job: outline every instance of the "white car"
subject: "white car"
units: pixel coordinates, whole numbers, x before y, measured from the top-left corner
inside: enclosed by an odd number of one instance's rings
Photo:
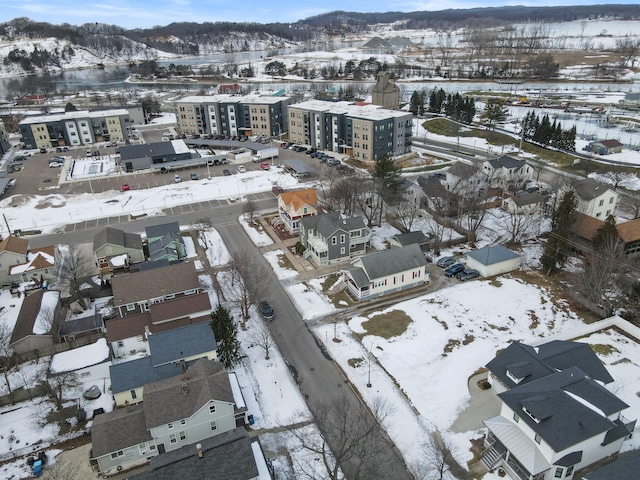
[[[174,174],[174,183],[179,183],[181,182],[181,178],[180,175],[176,174],[175,176]]]
[[[63,166],[63,163],[61,162],[49,162],[49,168],[58,168]]]
[[[237,168],[238,173],[244,173],[246,172],[246,168],[243,165],[239,165]]]

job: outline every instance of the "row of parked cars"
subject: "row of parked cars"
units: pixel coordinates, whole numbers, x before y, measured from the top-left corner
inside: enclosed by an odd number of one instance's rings
[[[451,278],[454,277],[461,281],[465,281],[474,279],[480,276],[479,270],[465,268],[465,265],[457,262],[456,258],[451,256],[440,257],[436,264],[440,267],[445,269],[444,275]]]

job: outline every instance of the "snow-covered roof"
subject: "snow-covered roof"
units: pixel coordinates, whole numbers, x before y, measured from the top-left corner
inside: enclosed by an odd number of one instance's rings
[[[51,361],[50,371],[54,374],[59,373],[75,371],[84,368],[100,363],[109,359],[109,348],[105,338],[100,338],[95,343],[63,352],[54,355]]]
[[[49,332],[51,328],[51,322],[54,311],[58,303],[59,296],[59,292],[55,291],[46,291],[43,295],[39,311],[33,325],[33,333],[39,335],[45,334]]]

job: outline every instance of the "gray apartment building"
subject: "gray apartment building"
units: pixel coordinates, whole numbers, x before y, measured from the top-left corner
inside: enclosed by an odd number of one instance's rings
[[[174,102],[176,116],[177,128],[180,133],[188,135],[198,134],[203,135],[249,136],[256,135],[260,137],[275,137],[286,133],[286,112],[290,101],[289,97],[274,95],[242,95],[218,94],[209,96],[188,96]]]
[[[367,162],[372,162],[385,156],[395,157],[411,152],[412,114],[408,112],[386,109],[376,105],[343,101],[337,102],[311,100],[288,106],[288,119],[289,140],[297,144],[310,146],[314,148],[349,154],[355,159]]]
[[[61,146],[74,146],[89,145],[100,142],[115,141],[123,141],[130,137],[132,123],[127,109],[113,109],[97,111],[73,111],[56,114],[30,116],[21,121],[18,126],[24,148],[29,149],[51,148]]]

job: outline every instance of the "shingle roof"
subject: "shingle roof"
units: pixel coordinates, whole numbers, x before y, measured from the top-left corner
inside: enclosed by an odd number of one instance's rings
[[[208,402],[214,400],[233,404],[234,400],[228,374],[221,363],[204,358],[198,360],[187,370],[186,375],[178,375],[144,385],[144,408],[146,423],[148,429],[191,416]]]
[[[28,262],[10,266],[10,274],[13,275],[24,273],[34,272],[40,270],[52,268],[55,266],[54,247],[50,246],[51,247],[45,247],[35,250],[30,250],[27,256],[28,258]]]
[[[172,376],[179,375],[183,372],[182,368],[182,364],[174,364],[170,363],[155,367],[152,362],[151,356],[146,356],[141,358],[111,365],[109,368],[111,381],[111,389],[113,394],[128,391],[145,385],[149,383],[164,379]]]
[[[145,227],[145,234],[147,239],[151,239],[155,238],[162,237],[170,233],[180,234],[180,227],[178,222],[168,222],[168,223],[156,225]]]
[[[10,339],[10,345],[30,335],[33,335],[33,329],[35,320],[39,312],[45,290],[39,290],[25,297],[23,301]]]
[[[151,470],[129,477],[132,480],[246,480],[256,478],[259,474],[255,461],[250,440],[246,431],[242,428],[235,429],[197,442],[202,446],[203,455],[201,459],[197,458],[195,445],[188,445],[152,458],[150,464]]]
[[[401,246],[405,246],[413,244],[422,245],[429,242],[430,239],[421,231],[414,231],[396,235],[393,237]]]
[[[317,198],[316,189],[312,188],[297,190],[280,193],[280,197],[285,205],[292,205],[294,210],[298,210],[306,204],[315,207],[317,206]]]
[[[640,219],[636,219],[625,222],[616,225],[617,230],[620,237],[625,243],[629,243],[640,239]]]
[[[108,244],[117,245],[126,248],[142,250],[142,242],[141,235],[133,233],[127,233],[119,229],[111,227],[106,227],[106,228],[97,233],[94,237],[93,246],[94,251]]]
[[[147,441],[152,440],[150,433],[147,429],[145,423],[144,411],[142,405],[136,405],[125,408],[122,408],[106,413],[98,415],[94,418],[91,429],[92,441],[92,456],[95,458]]]
[[[489,163],[495,168],[505,168],[507,169],[520,168],[526,164],[526,160],[517,159],[505,155],[497,159],[489,160]]]
[[[153,363],[156,366],[181,360],[188,357],[201,354],[215,350],[217,349],[216,340],[213,331],[209,324],[205,322],[173,329],[168,331],[150,335],[148,338],[149,346]]]
[[[162,302],[155,303],[150,306],[151,319],[153,323],[157,323],[176,318],[185,316],[206,310],[211,310],[211,305],[208,293],[204,292],[198,294],[176,297],[175,299]]]
[[[10,252],[19,254],[26,255],[28,248],[29,243],[27,239],[20,238],[10,235],[0,241],[0,252]]]
[[[516,195],[510,198],[516,205],[520,207],[528,205],[539,204],[543,203],[544,197],[540,194],[536,192],[531,193],[527,193],[522,195]]]
[[[606,416],[624,409],[629,406],[589,377],[576,366],[568,369],[516,387],[498,395],[509,408],[520,416],[520,421],[524,421],[533,431],[537,433],[557,452],[564,450],[587,439],[615,428],[616,424]],[[536,417],[537,421],[524,411],[524,407]]]
[[[591,472],[583,475],[583,480],[628,480],[636,477],[640,468],[640,450],[635,450],[624,454],[620,454],[617,459],[610,463]]]
[[[607,184],[599,182],[591,178],[584,179],[578,180],[572,184],[574,190],[580,199],[587,201],[589,201],[600,196],[609,190],[613,190],[611,186]]]
[[[448,169],[448,173],[449,173],[461,179],[466,180],[470,178],[480,170],[478,167],[463,162],[457,161]]]
[[[200,287],[198,276],[193,262],[182,262],[155,269],[133,272],[127,274],[114,276],[111,281],[115,306],[119,306],[146,300],[163,294],[166,295],[185,291],[191,289],[196,289]]]
[[[301,219],[301,224],[303,224],[306,229],[316,229],[324,238],[328,238],[339,230],[347,232],[357,229],[365,228],[366,226],[363,218],[359,216],[347,218],[343,218],[339,212],[331,212],[318,215],[305,217]]]
[[[390,275],[425,266],[427,262],[423,253],[417,244],[413,244],[407,246],[379,251],[359,257],[354,263],[359,260],[363,264],[361,268],[368,279],[370,281]]]
[[[467,256],[472,258],[477,261],[486,266],[496,264],[508,260],[521,257],[520,255],[500,245],[490,246],[468,252]]]

